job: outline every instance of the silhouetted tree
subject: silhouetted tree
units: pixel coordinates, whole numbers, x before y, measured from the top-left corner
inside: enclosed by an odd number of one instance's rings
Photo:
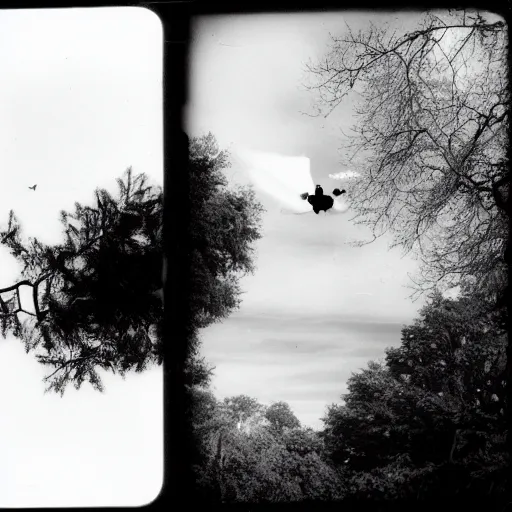
[[[77,389],[87,380],[99,391],[103,388],[97,369],[109,370],[123,375],[132,370],[140,372],[153,364],[161,364],[163,357],[163,241],[162,231],[163,193],[160,188],[148,184],[145,174],[134,175],[129,168],[122,179],[118,179],[119,193],[114,199],[106,190],[96,190],[96,206],[85,206],[75,202],[75,212],[61,212],[65,243],[49,246],[35,238],[22,240],[20,226],[13,211],[10,212],[7,229],[0,231],[0,240],[23,265],[21,280],[0,290],[0,319],[3,337],[9,332],[23,340],[27,352],[34,351],[38,361],[53,368],[53,372],[45,378],[48,388],[62,394],[67,384],[72,382]],[[199,329],[226,316],[238,306],[240,292],[238,281],[243,274],[253,270],[251,243],[259,238],[259,220],[262,209],[249,189],[229,190],[221,169],[229,165],[227,153],[218,151],[213,134],[191,140],[189,167],[191,190],[189,205],[191,211],[189,260],[192,285],[188,296],[190,316],[190,335],[185,373],[186,383],[191,386],[208,384],[212,369],[205,360],[199,358]],[[32,286],[32,306],[21,304],[19,286]]]
[[[188,292],[182,299],[185,303],[186,318],[182,320],[187,323],[187,368],[197,368],[197,364],[190,364],[198,359],[201,329],[225,318],[239,306],[241,298],[240,278],[246,274],[254,272],[254,244],[261,236],[260,227],[263,208],[256,198],[252,189],[245,187],[230,188],[223,171],[230,166],[229,155],[226,151],[220,151],[214,136],[210,133],[189,140],[188,177],[188,214],[186,243],[182,249],[187,253],[189,266],[183,274],[187,276]],[[187,432],[192,436],[188,440],[181,439],[196,467],[197,486],[194,499],[209,499],[213,496],[201,492],[209,487],[204,482],[211,482],[204,474],[204,468],[212,464],[215,484],[213,495],[219,499],[223,494],[222,474],[219,470],[225,445],[226,426],[223,422],[214,431],[215,456],[211,461],[202,450],[204,430],[198,429],[194,413],[197,409],[196,385],[207,386],[208,380],[193,385],[189,378],[186,400],[190,402]],[[212,370],[204,363],[202,372]]]
[[[292,429],[301,427],[299,420],[292,411],[288,403],[280,401],[272,404],[268,407],[265,413],[265,416],[269,421],[273,428],[280,432],[282,432],[284,428]]]
[[[414,249],[422,260],[421,275],[416,284],[419,291],[434,289],[440,282],[447,286],[456,286],[468,276],[494,293],[503,286],[505,279],[504,253],[508,239],[510,208],[507,203],[509,184],[507,150],[508,146],[509,102],[506,24],[502,21],[488,21],[478,12],[455,10],[444,15],[426,12],[416,30],[403,33],[373,26],[354,34],[348,26],[345,35],[333,36],[328,53],[315,64],[309,65],[310,89],[319,93],[317,105],[318,113],[328,115],[355,89],[359,94],[354,135],[343,138],[344,148],[350,165],[356,165],[362,176],[354,185],[352,195],[356,221],[371,227],[374,239],[391,230],[395,243],[408,251]]]
[[[189,165],[190,193],[190,259],[192,270],[192,279],[190,305],[195,325],[202,327],[221,320],[239,306],[241,292],[238,282],[243,275],[254,271],[254,242],[261,237],[260,224],[263,208],[255,198],[253,190],[247,187],[229,188],[227,180],[222,171],[230,166],[229,155],[226,151],[220,151],[213,135],[209,134],[191,139]]]
[[[496,328],[479,299],[467,296],[452,301],[439,296],[424,307],[415,323],[402,329],[402,342],[399,347],[387,349],[386,364],[370,362],[367,369],[351,376],[347,383],[348,390],[343,405],[331,405],[324,420],[325,426],[322,434],[327,451],[349,484],[349,493],[361,497],[379,497],[389,499],[400,497],[455,495],[459,493],[501,492],[508,487],[504,476],[506,468],[505,429],[503,412],[505,400],[504,376],[506,339],[502,330]]]
[[[319,92],[318,113],[330,114],[354,88],[361,100],[356,108],[357,123],[353,135],[343,140],[347,162],[356,167],[362,177],[353,187],[355,221],[371,228],[374,240],[389,231],[393,236],[395,244],[407,251],[414,251],[421,261],[419,276],[414,279],[415,293],[434,292],[440,287],[471,286],[473,291],[489,298],[501,312],[504,322],[508,322],[505,297],[509,297],[508,272],[510,265],[510,220],[508,152],[510,103],[508,69],[508,41],[506,24],[474,10],[449,10],[444,14],[429,12],[422,16],[417,29],[401,33],[373,26],[354,34],[348,27],[345,35],[334,37],[327,55],[308,68],[313,81],[310,88]],[[512,344],[508,345],[507,357],[509,445],[509,451],[512,458]]]
[[[3,243],[23,265],[22,279],[13,285],[0,290],[2,335],[10,332],[23,340],[27,352],[34,351],[39,362],[55,369],[46,379],[49,388],[62,394],[68,383],[73,383],[77,390],[86,379],[98,390],[103,390],[98,368],[123,374],[131,370],[142,371],[152,364],[161,364],[163,355],[162,344],[163,297],[162,290],[162,190],[149,184],[143,174],[134,176],[129,168],[122,179],[118,179],[119,196],[115,199],[105,190],[96,190],[96,206],[84,206],[75,202],[75,213],[61,212],[61,221],[64,227],[65,242],[54,246],[43,244],[36,238],[22,239],[19,223],[11,210],[7,230],[0,233]],[[22,285],[32,286],[32,306],[21,305],[19,289]],[[21,314],[28,318],[22,321]]]
[[[232,425],[240,425],[248,420],[252,416],[256,414],[263,414],[265,409],[266,408],[255,399],[246,395],[236,395],[238,396],[226,397],[224,400],[222,406],[231,420]]]
[[[204,492],[212,501],[225,502],[272,502],[340,499],[342,495],[342,485],[334,469],[326,457],[322,440],[312,429],[296,427],[277,430],[264,417],[265,407],[255,399],[241,394],[218,402],[211,393],[196,393],[196,404],[200,404],[200,411],[196,414],[194,427],[200,435],[201,445],[205,452],[204,462],[198,470],[198,480]],[[244,428],[236,428],[240,417],[244,420]],[[293,411],[286,412],[295,418]]]

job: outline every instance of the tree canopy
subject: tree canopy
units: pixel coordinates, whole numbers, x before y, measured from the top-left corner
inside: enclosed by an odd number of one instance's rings
[[[464,298],[453,304],[455,311],[442,313],[434,308],[421,323],[410,327],[407,336],[427,340],[443,351],[452,350],[420,372],[403,373],[423,386],[434,386],[439,393],[455,393],[460,408],[461,368],[453,361],[462,331],[467,339],[475,335],[466,329],[474,324],[474,317],[487,324],[486,330],[476,329],[483,343],[478,345],[481,359],[494,350],[492,340],[507,338],[497,334],[510,326],[507,305],[509,297],[508,272],[510,265],[510,181],[508,153],[509,118],[508,37],[506,24],[494,14],[464,9],[422,13],[416,30],[401,31],[373,25],[356,33],[347,26],[343,35],[333,36],[325,57],[308,66],[311,90],[317,93],[316,114],[328,115],[348,96],[356,103],[356,125],[340,144],[344,164],[354,166],[361,175],[353,190],[354,221],[370,228],[373,240],[389,231],[394,245],[413,252],[420,260],[419,275],[413,279],[416,296],[427,292],[434,303],[439,303],[438,291],[458,287]],[[508,426],[512,425],[512,343],[506,349],[506,367],[498,366],[499,379],[490,379],[496,389],[486,397],[497,397],[499,402],[488,404],[491,409],[505,405]],[[389,355],[394,370],[406,367],[402,354],[407,344]],[[475,393],[468,386],[473,379],[465,374],[465,393]],[[508,452],[512,457],[512,430],[508,428]],[[448,368],[458,373],[460,380],[447,378]],[[504,392],[498,383],[502,378],[509,382]],[[411,354],[423,351],[417,344]],[[407,365],[416,361],[410,356]]]
[[[223,171],[230,167],[229,152],[220,149],[212,132],[205,135],[191,138],[189,145],[188,176],[189,188],[187,206],[189,213],[187,253],[189,257],[189,282],[188,296],[182,299],[188,303],[188,322],[190,322],[190,338],[188,342],[189,357],[196,358],[200,345],[199,330],[211,324],[222,320],[239,307],[242,292],[239,283],[241,277],[254,271],[254,244],[261,236],[261,217],[264,210],[261,204],[257,201],[253,190],[248,187],[230,188]],[[202,382],[207,385],[207,379]]]
[[[190,222],[191,252],[191,264],[194,270],[191,302],[194,318],[198,327],[204,327],[225,317],[239,306],[241,291],[237,282],[241,276],[254,271],[254,242],[261,237],[260,224],[263,208],[256,199],[252,189],[246,187],[228,188],[228,181],[222,171],[230,166],[229,155],[226,151],[220,151],[213,135],[209,134],[192,139],[190,145],[190,164],[189,168],[191,221]]]
[[[403,327],[400,347],[388,348],[385,362],[369,362],[368,367],[349,379],[343,405],[333,404],[327,411],[322,436],[331,459],[340,470],[347,484],[347,495],[385,499],[467,495],[478,496],[482,493],[502,493],[507,487],[506,473],[507,461],[505,439],[506,428],[504,405],[507,399],[504,386],[506,349],[507,344],[504,330],[497,329],[478,298],[467,296],[452,301],[439,296],[423,308],[414,324]]]
[[[291,429],[300,427],[300,422],[296,416],[293,413],[289,405],[285,402],[280,401],[272,404],[266,409],[265,416],[273,427],[281,433],[285,427]]]
[[[356,102],[357,122],[352,135],[341,142],[345,164],[357,167],[363,178],[354,185],[353,198],[356,221],[370,227],[374,239],[391,230],[395,244],[416,252],[422,263],[420,275],[416,280],[417,291],[433,290],[438,286],[453,287],[470,278],[491,293],[504,287],[506,272],[504,260],[510,218],[508,158],[509,104],[507,54],[508,38],[505,24],[502,20],[491,21],[478,12],[451,9],[445,14],[428,12],[423,15],[417,30],[401,33],[372,25],[367,29],[354,34],[348,26],[344,35],[333,36],[327,54],[317,62],[309,65],[310,89],[318,93],[317,114],[328,116],[347,96]]]
[[[314,430],[301,427],[287,403],[282,401],[273,410],[286,411],[286,416],[296,420],[293,426],[277,429],[264,415],[271,408],[261,404],[254,398],[243,395],[228,397],[222,401],[216,400],[213,394],[204,391],[196,393],[194,425],[204,458],[197,470],[199,487],[208,500],[227,503],[240,502],[281,502],[309,500],[332,500],[342,497],[342,485],[335,470],[326,457],[323,442]],[[244,428],[239,428],[237,420],[243,418]]]
[[[385,361],[370,361],[366,368],[350,376],[342,404],[331,404],[323,418],[324,428],[318,432],[302,426],[287,403],[282,401],[266,406],[245,395],[232,396],[219,401],[208,391],[197,391],[194,423],[204,458],[197,470],[201,489],[208,491],[209,500],[225,502],[256,502],[341,500],[349,504],[351,500],[392,501],[399,499],[477,499],[484,495],[491,501],[504,502],[510,482],[507,471],[506,424],[504,409],[507,400],[505,384],[506,332],[498,325],[481,297],[468,293],[456,299],[448,299],[438,294],[430,300],[411,324],[403,327],[400,345],[386,349]]]
[[[22,279],[13,285],[0,290],[2,334],[10,332],[23,340],[27,352],[34,351],[39,362],[55,369],[46,379],[51,390],[63,393],[66,385],[72,381],[77,390],[86,379],[99,391],[103,388],[97,369],[110,370],[124,375],[128,370],[143,371],[152,363],[161,364],[163,355],[162,342],[163,295],[162,290],[162,190],[148,184],[145,174],[133,175],[129,168],[122,179],[118,179],[119,194],[116,199],[103,189],[96,191],[96,206],[84,206],[77,202],[73,213],[61,212],[65,241],[54,246],[43,244],[36,237],[23,240],[20,226],[14,213],[10,212],[7,229],[1,232],[2,242],[16,259],[23,263]],[[21,304],[19,288],[24,285],[32,287],[33,306],[28,309]],[[29,318],[20,320],[20,312]]]
[[[163,362],[163,284],[164,280],[163,225],[163,192],[160,187],[148,184],[148,178],[129,169],[118,180],[119,191],[116,198],[104,189],[95,190],[95,205],[75,204],[75,212],[60,212],[65,242],[52,246],[44,244],[36,238],[24,239],[15,213],[11,210],[6,228],[0,231],[0,241],[23,266],[21,278],[11,286],[0,289],[0,319],[3,337],[9,332],[22,340],[27,352],[34,352],[38,361],[54,370],[46,377],[47,389],[62,393],[70,382],[78,389],[87,380],[100,392],[103,388],[98,370],[107,370],[124,376],[129,371],[140,371]],[[240,277],[254,269],[252,244],[260,237],[259,225],[262,208],[249,188],[229,189],[221,170],[229,166],[229,155],[219,149],[212,133],[191,139],[189,145],[189,161],[190,193],[183,202],[191,211],[189,254],[191,292],[187,299],[191,325],[187,365],[184,370],[188,385],[206,385],[213,369],[199,356],[199,329],[225,317],[239,305],[241,292],[238,284]],[[20,286],[32,287],[33,306],[21,304]]]

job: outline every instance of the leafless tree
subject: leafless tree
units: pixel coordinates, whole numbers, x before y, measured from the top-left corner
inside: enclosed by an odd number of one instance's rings
[[[357,122],[352,134],[340,143],[344,161],[355,167],[363,176],[352,189],[355,222],[369,227],[373,235],[372,240],[357,243],[369,243],[389,231],[393,236],[393,244],[413,253],[420,259],[420,270],[414,281],[415,297],[437,288],[451,288],[468,281],[480,283],[487,293],[503,288],[506,281],[505,249],[507,244],[510,213],[508,202],[509,175],[507,154],[509,119],[509,104],[507,62],[507,34],[504,22],[491,20],[482,13],[459,10],[440,13],[426,12],[416,30],[400,34],[371,24],[368,29],[354,34],[348,26],[343,36],[333,37],[325,57],[307,66],[310,90],[316,92],[315,115],[327,116],[348,96],[356,101]]]

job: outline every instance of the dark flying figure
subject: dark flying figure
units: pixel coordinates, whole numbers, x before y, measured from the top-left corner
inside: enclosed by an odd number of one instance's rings
[[[29,187],[27,188],[34,190],[34,192],[37,186],[37,184],[33,185],[35,186]]]
[[[239,147],[236,154],[246,164],[251,180],[256,187],[282,205],[281,213],[299,215],[317,213],[324,211],[328,214],[344,214],[350,210],[350,202],[346,196],[350,195],[347,187],[347,192],[340,186],[327,196],[320,185],[315,186],[310,169],[310,159],[305,156],[284,156],[279,154]],[[361,176],[355,171],[343,171],[335,174],[329,174],[329,178],[348,183]],[[311,195],[303,192],[305,190],[311,191]]]
[[[323,190],[321,186],[317,184],[315,191],[315,195],[311,195],[306,192],[306,193],[301,194],[301,198],[308,201],[313,208],[313,210],[317,215],[321,210],[326,212],[334,206],[334,200],[331,196],[323,194]],[[344,190],[340,190],[336,188],[333,191],[333,195],[337,197],[347,192]]]

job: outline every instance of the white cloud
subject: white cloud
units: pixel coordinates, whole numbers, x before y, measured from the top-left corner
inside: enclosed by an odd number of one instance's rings
[[[311,206],[300,198],[300,194],[305,192],[314,193],[314,185],[310,171],[310,159],[304,156],[287,156],[277,153],[252,150],[241,146],[236,149],[236,154],[246,165],[252,181],[260,190],[270,195],[283,206],[290,208],[297,212],[306,212],[311,210]]]
[[[360,174],[354,171],[347,171],[343,172],[339,172],[334,174],[329,174],[329,178],[337,180],[355,179],[361,176]]]

